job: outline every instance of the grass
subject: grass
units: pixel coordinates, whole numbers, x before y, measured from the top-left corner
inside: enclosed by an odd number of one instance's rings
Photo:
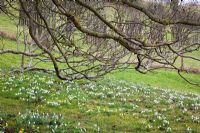
[[[121,71],[113,72],[115,73],[108,75],[119,80],[123,80],[122,79],[126,81],[137,83],[148,85],[160,88],[171,89],[176,90],[182,92],[182,91],[187,92],[191,92],[200,94],[200,87],[193,85],[189,84],[179,76],[177,72],[173,71],[165,70],[161,70],[150,72],[146,74],[142,74],[134,70],[126,70],[124,71],[119,72]],[[192,81],[198,83],[200,82],[200,75],[198,74],[184,74],[184,76],[185,76]]]
[[[22,130],[25,132],[61,132],[65,131],[70,132],[139,132],[186,132],[190,130],[198,133],[200,121],[198,107],[199,109],[199,95],[183,93],[178,93],[174,91],[156,89],[152,87],[134,84],[130,82],[116,80],[109,78],[95,82],[71,82],[61,81],[52,75],[48,75],[41,73],[26,73],[22,75],[12,75],[0,78],[0,105],[0,130],[18,132]]]
[[[16,35],[17,31],[16,25],[17,21],[12,19],[13,18],[10,18],[5,15],[0,15],[0,31],[3,32],[14,35]]]
[[[188,67],[193,68],[199,69],[200,67],[200,62],[195,60],[187,59],[189,58],[184,58],[184,66]],[[194,51],[191,53],[187,53],[186,56],[190,56],[198,59],[200,58],[200,48],[198,51]],[[181,66],[181,60],[179,57],[177,61],[176,60],[176,65],[179,66]]]
[[[12,69],[20,67],[21,63],[21,61],[22,55],[5,54],[4,55],[0,55],[0,65],[1,63],[0,67],[1,69],[6,70]],[[3,48],[11,50],[17,50],[17,47],[16,42],[8,39],[2,38],[2,40],[0,44],[0,48]],[[53,68],[53,66],[51,62],[47,62],[43,63],[39,63],[37,66],[39,67],[48,68]],[[29,65],[30,61],[30,58],[29,57],[25,57],[25,65]],[[18,47],[18,49],[22,51],[24,50],[24,46],[23,44],[19,44]],[[33,64],[39,61],[37,60],[39,59],[34,59],[33,57],[33,62],[32,62]],[[35,51],[39,53],[41,51],[39,50]]]

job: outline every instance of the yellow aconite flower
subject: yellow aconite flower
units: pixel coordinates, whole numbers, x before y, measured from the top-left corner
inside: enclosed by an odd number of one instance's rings
[[[20,128],[20,129],[19,133],[23,133],[23,128]]]

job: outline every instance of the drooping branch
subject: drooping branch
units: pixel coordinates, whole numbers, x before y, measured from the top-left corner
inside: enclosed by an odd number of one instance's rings
[[[91,79],[99,77],[116,69],[131,67],[142,73],[146,73],[154,69],[154,66],[160,66],[165,67],[179,71],[180,67],[178,63],[180,58],[193,60],[194,61],[200,61],[197,57],[193,57],[187,54],[198,50],[200,42],[197,38],[199,37],[199,28],[198,13],[193,13],[188,6],[176,5],[177,3],[166,4],[142,2],[140,1],[121,0],[117,2],[107,1],[95,1],[89,2],[81,0],[74,1],[44,0],[28,1],[18,0],[14,2],[19,4],[20,9],[18,9],[26,21],[27,23],[20,25],[23,27],[28,27],[31,40],[28,40],[36,47],[43,51],[43,54],[39,55],[34,51],[33,53],[25,50],[24,52],[16,51],[10,51],[3,48],[0,53],[5,54],[5,53],[20,54],[27,56],[33,57],[34,63],[28,67],[24,66],[27,70],[52,70],[52,68],[39,68],[36,66],[40,63],[52,63],[56,74],[60,78],[64,80],[71,80],[84,78]],[[11,1],[6,0],[7,5],[13,5]],[[12,10],[18,10],[14,6]],[[180,12],[185,11],[185,15]],[[29,7],[25,5],[31,5],[30,9]]]

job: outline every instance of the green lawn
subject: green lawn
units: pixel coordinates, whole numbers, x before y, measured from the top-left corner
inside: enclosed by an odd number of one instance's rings
[[[40,73],[24,73],[26,74],[5,76],[0,78],[0,131],[25,132],[78,132],[121,132],[164,132],[186,132],[190,131],[197,132],[200,130],[199,108],[200,96],[193,94],[186,94],[175,92],[177,91],[162,90],[151,87],[134,84],[130,82],[116,80],[109,78],[95,82],[84,81],[74,82],[65,82],[59,80],[52,75],[48,75]]]
[[[126,71],[116,72],[112,73],[114,74],[110,74],[110,76],[119,80],[123,80],[135,83],[139,83],[141,84],[148,85],[160,88],[178,90],[176,91],[185,92],[191,92],[200,94],[200,87],[193,85],[189,84],[179,76],[177,72],[168,70],[161,70],[150,72],[146,74],[142,74],[134,70],[124,70]],[[198,83],[200,83],[200,75],[198,74],[184,74],[184,76],[185,76],[192,81]]]
[[[10,18],[5,15],[0,15],[0,31],[3,32],[4,32],[11,35],[16,35],[17,31],[16,25],[17,21],[12,19],[13,18]]]

